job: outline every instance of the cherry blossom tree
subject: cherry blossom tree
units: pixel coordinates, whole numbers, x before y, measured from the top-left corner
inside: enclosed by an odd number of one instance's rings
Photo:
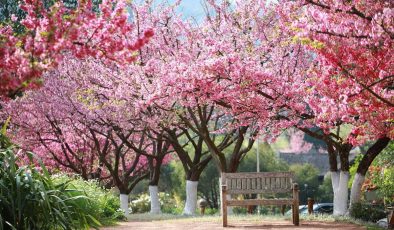
[[[114,129],[119,137],[121,139],[125,142],[127,146],[138,154],[146,157],[148,162],[149,172],[149,189],[151,204],[151,214],[157,214],[161,213],[159,197],[158,186],[159,181],[160,177],[161,167],[166,164],[173,158],[168,154],[172,152],[172,146],[170,142],[165,139],[163,135],[164,131],[159,132],[155,132],[146,128],[140,131],[141,139],[139,142],[132,141],[128,138],[129,132],[125,130],[120,127],[115,125]],[[144,143],[149,143],[149,145],[145,145]]]
[[[286,17],[292,21],[288,21],[293,30],[297,30],[297,37],[302,40],[316,53],[319,66],[315,69],[319,75],[317,81],[325,87],[329,84],[333,87],[346,88],[351,92],[347,100],[351,101],[359,96],[374,98],[374,107],[386,107],[390,109],[394,106],[392,99],[393,65],[394,60],[392,56],[393,49],[394,29],[393,17],[394,13],[394,4],[389,1],[371,1],[365,0],[361,1],[313,0],[301,0],[299,1],[281,1]]]
[[[181,127],[182,132],[179,135],[175,129],[166,129],[166,137],[172,145],[177,155],[181,162],[185,172],[186,176],[186,199],[183,214],[190,215],[194,215],[195,213],[197,201],[197,192],[198,184],[201,174],[208,164],[211,161],[212,157],[206,149],[204,149],[204,144],[203,139],[199,136],[190,131],[186,128]]]
[[[184,166],[187,176],[187,187],[193,187],[186,190],[187,198],[185,207],[192,207],[184,209],[186,214],[194,214],[196,208],[197,198],[197,182],[201,173],[211,158],[208,154],[203,152],[201,140],[197,145],[197,149],[192,153],[185,150],[185,146],[180,139],[186,136],[187,129],[179,120],[177,113],[178,109],[182,111],[182,106],[176,103],[175,93],[169,92],[174,89],[168,86],[168,81],[174,74],[171,69],[176,63],[178,58],[182,58],[183,49],[187,47],[188,42],[182,40],[190,33],[196,33],[189,22],[184,22],[181,17],[174,11],[178,4],[172,5],[162,5],[153,7],[151,1],[140,5],[133,5],[132,9],[136,24],[141,31],[147,28],[155,28],[155,35],[149,44],[138,51],[138,59],[134,66],[134,74],[138,79],[138,88],[142,91],[138,96],[139,103],[136,106],[140,108],[141,118],[145,123],[146,130],[149,134],[150,138],[156,139],[156,143],[161,142],[171,144],[171,148],[175,151]],[[150,188],[154,188],[157,184],[158,179],[153,178],[150,184]],[[194,137],[189,136],[188,141],[195,142]],[[191,159],[194,152],[196,154],[193,160]],[[150,16],[146,17],[148,11]],[[152,191],[150,196],[154,197]],[[188,180],[193,178],[193,182]]]
[[[139,132],[139,128],[132,123],[126,115],[133,115],[130,110],[126,111],[122,104],[122,98],[127,94],[116,94],[125,87],[118,78],[107,78],[116,72],[116,68],[104,65],[96,60],[92,59],[82,62],[75,59],[69,59],[61,63],[58,68],[50,73],[44,86],[40,91],[29,92],[24,96],[7,104],[6,110],[15,120],[15,132],[21,145],[27,148],[33,147],[29,143],[42,143],[40,147],[34,149],[40,155],[47,156],[57,163],[53,166],[67,167],[78,174],[84,168],[96,168],[102,166],[101,177],[108,177],[108,183],[118,188],[120,193],[121,208],[128,213],[128,195],[138,182],[149,176],[149,161],[147,157],[135,151],[128,146],[125,141],[118,137],[114,129],[114,123],[119,126],[127,124],[128,131],[127,142],[143,143],[140,148],[150,148],[150,144],[144,142],[144,137]],[[104,86],[100,81],[106,81]]]
[[[338,194],[347,194],[346,182],[348,177],[349,152],[353,146],[361,144],[367,140],[378,140],[381,150],[392,134],[392,108],[379,98],[372,94],[367,90],[358,90],[354,88],[352,82],[345,79],[341,76],[334,78],[321,82],[319,76],[322,66],[317,52],[308,47],[320,47],[322,43],[306,40],[297,36],[297,29],[288,28],[289,20],[279,21],[279,16],[263,2],[236,2],[235,9],[225,2],[219,4],[209,1],[216,11],[206,24],[208,33],[203,35],[205,39],[199,54],[201,61],[199,62],[200,72],[192,70],[200,75],[195,76],[194,84],[188,92],[199,93],[198,98],[210,101],[229,109],[239,120],[245,123],[250,123],[257,119],[257,124],[263,132],[267,138],[275,138],[283,129],[294,126],[306,131],[313,127],[317,126],[330,146],[332,171],[337,172],[336,156],[340,157],[341,167],[338,177],[332,176],[338,200],[335,202],[338,208],[336,213],[342,214],[346,213],[347,195],[338,198]],[[352,126],[353,130],[344,137],[340,137],[336,132],[339,127],[346,124]],[[279,10],[280,15],[283,11]]]
[[[41,106],[36,104],[41,100],[35,95],[25,99],[14,104],[11,112],[12,122],[16,130],[14,141],[22,145],[20,146],[37,154],[48,168],[54,172],[58,170],[71,173],[76,173],[86,180],[95,178],[101,180],[108,179],[102,173],[99,161],[97,156],[95,147],[93,141],[87,133],[89,132],[87,127],[80,123],[76,122],[67,117],[61,118],[54,116],[46,106]]]
[[[151,154],[148,154],[148,160],[150,172],[149,190],[151,201],[151,214],[157,214],[161,213],[159,195],[158,185],[160,177],[161,169],[162,165],[167,165],[172,158],[168,153],[172,152],[172,146],[170,142],[166,141],[164,137],[163,136],[163,132],[155,137],[157,138],[153,138],[153,150]]]
[[[392,92],[393,72],[392,64],[393,24],[392,18],[393,10],[393,4],[386,1],[319,1],[308,0],[304,1],[283,1],[280,11],[284,22],[290,30],[294,32],[294,39],[298,40],[316,54],[315,63],[310,69],[309,91],[315,95],[309,98],[308,104],[313,110],[312,119],[322,130],[320,138],[324,138],[328,145],[335,145],[331,149],[336,151],[335,156],[331,156],[332,162],[330,164],[335,176],[336,169],[334,157],[339,156],[341,164],[341,174],[333,177],[341,185],[333,191],[343,195],[342,200],[334,203],[342,204],[342,208],[334,209],[334,214],[342,215],[346,212],[347,202],[348,158],[350,149],[368,140],[376,140],[364,156],[353,182],[350,196],[351,203],[359,202],[361,189],[368,168],[373,160],[387,145],[393,134],[392,120],[393,116]],[[340,125],[351,124],[353,129],[346,137],[339,137]],[[336,130],[330,133],[330,129]],[[333,185],[338,184],[333,181]]]
[[[158,25],[155,29],[155,36],[151,41],[149,45],[143,48],[138,60],[143,64],[144,77],[150,80],[145,87],[150,89],[150,98],[145,101],[145,107],[149,110],[155,111],[159,110],[159,125],[166,130],[167,139],[172,143],[173,147],[184,167],[187,178],[185,214],[194,214],[196,205],[198,180],[202,171],[212,156],[222,171],[236,171],[240,161],[251,148],[254,142],[253,137],[255,130],[248,126],[239,127],[235,124],[235,119],[227,114],[224,110],[220,110],[205,94],[211,89],[209,84],[205,85],[205,79],[210,77],[204,69],[205,59],[210,58],[211,53],[204,49],[205,40],[211,31],[203,31],[206,29],[187,21],[181,20],[172,7],[167,8],[163,7],[162,13]],[[182,147],[182,138],[186,139],[193,147],[191,152]],[[234,147],[229,161],[222,150]],[[249,141],[247,147],[242,146],[244,140]],[[205,150],[208,150],[211,156],[206,155]],[[175,137],[183,132],[184,136]],[[251,128],[252,135],[248,132]]]
[[[137,35],[133,33],[133,26],[128,20],[125,1],[102,1],[98,8],[98,13],[94,11],[92,1],[79,1],[75,7],[67,7],[60,1],[56,1],[51,7],[45,7],[42,0],[22,0],[19,7],[24,13],[8,15],[11,21],[0,24],[0,97],[12,97],[20,91],[41,85],[43,73],[58,65],[65,53],[69,53],[78,58],[83,58],[89,56],[107,61],[112,61],[122,64],[135,60],[134,52],[146,43],[153,34],[153,30],[147,30],[136,39]],[[21,25],[23,33],[15,33],[13,25]],[[8,9],[7,5],[3,7]]]
[[[152,2],[129,5],[133,15],[134,29],[122,17],[121,25],[127,25],[127,29],[107,27],[99,19],[104,16],[111,19],[111,12],[125,13],[120,6],[106,7],[113,3],[104,2],[97,20],[100,25],[97,34],[86,25],[84,33],[77,33],[57,50],[63,55],[50,56],[48,67],[40,67],[38,76],[45,70],[57,67],[47,78],[67,79],[63,85],[54,81],[48,84],[62,85],[66,90],[49,93],[59,100],[44,97],[52,106],[50,112],[57,113],[56,119],[41,119],[62,122],[68,126],[63,132],[78,133],[88,129],[86,143],[92,150],[100,152],[98,159],[107,169],[119,188],[127,192],[130,187],[118,183],[131,171],[144,170],[150,166],[152,186],[158,181],[160,165],[168,152],[175,151],[183,164],[187,177],[187,199],[184,213],[191,214],[195,211],[198,177],[212,157],[221,172],[236,172],[241,160],[253,146],[255,135],[262,135],[269,140],[275,139],[284,129],[295,127],[327,144],[334,191],[334,214],[344,215],[347,207],[349,153],[352,148],[368,141],[375,141],[363,158],[351,192],[352,202],[357,201],[364,175],[372,161],[393,137],[392,74],[392,5],[383,1],[360,1],[342,2],[331,0],[279,1],[280,5],[263,1],[219,1],[207,0],[206,16],[200,25],[183,19],[175,10],[179,2],[168,6],[163,5],[153,8]],[[136,162],[135,159],[144,159],[144,164],[139,168],[123,163],[123,170],[118,168],[119,162]],[[47,63],[46,51],[47,46],[36,63]],[[182,137],[193,146],[193,155],[185,148]],[[110,42],[101,43],[101,32],[110,31],[107,35]],[[120,37],[142,37],[136,44]],[[147,46],[142,47],[152,35],[150,28],[155,28],[155,35]],[[24,78],[4,94],[8,94],[25,81]],[[53,39],[43,33],[32,39]],[[74,142],[72,138],[57,138],[63,143]],[[17,36],[13,41],[7,34],[13,48],[19,41]],[[58,64],[65,52],[71,58]],[[117,65],[114,59],[121,63],[136,62],[127,66]],[[77,16],[69,23],[83,23]],[[81,62],[74,58],[93,56]],[[87,3],[87,13],[91,12],[91,3]],[[77,141],[85,143],[83,134]],[[115,154],[113,158],[107,159],[109,152]],[[349,133],[340,131],[349,126]],[[62,25],[67,34],[69,28]],[[56,21],[47,25],[58,25]],[[223,153],[231,148],[230,154]],[[90,32],[94,37],[88,40]],[[56,39],[63,38],[61,33]]]

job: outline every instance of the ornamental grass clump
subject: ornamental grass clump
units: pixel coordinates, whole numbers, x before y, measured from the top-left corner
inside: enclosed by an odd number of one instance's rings
[[[68,180],[57,184],[52,180],[45,166],[31,153],[26,153],[29,163],[28,165],[19,165],[20,159],[15,153],[17,149],[13,146],[0,150],[0,230],[5,229],[88,229],[91,227],[97,228],[101,225],[93,216],[89,214],[85,208],[91,204],[90,199],[76,190],[77,189],[70,188]],[[35,167],[33,160],[38,163],[39,167]]]

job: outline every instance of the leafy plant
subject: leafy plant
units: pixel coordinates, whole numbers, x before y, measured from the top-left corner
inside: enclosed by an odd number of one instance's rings
[[[161,210],[163,213],[178,214],[182,213],[183,207],[177,205],[178,202],[171,196],[167,193],[160,192],[159,195],[159,199],[161,207]],[[145,213],[150,211],[150,198],[148,194],[144,193],[137,196],[133,197],[130,206],[133,214],[134,213]]]
[[[350,215],[356,219],[360,219],[366,221],[375,222],[380,219],[384,218],[386,216],[383,205],[378,205],[363,203],[356,203],[351,206]]]
[[[150,198],[148,194],[144,193],[137,197],[137,199],[131,201],[130,208],[131,206],[132,213],[144,213],[149,212],[150,208]]]
[[[295,181],[299,184],[300,188],[300,203],[302,204],[306,204],[308,196],[309,197],[316,197],[318,191],[319,185],[318,177],[319,173],[319,171],[317,168],[310,164],[304,164],[302,165],[298,164],[294,164],[290,166],[290,171],[294,172],[295,176]]]
[[[120,204],[119,200],[112,191],[101,188],[97,180],[91,180],[87,181],[78,176],[71,177],[67,175],[63,174],[58,174],[51,177],[55,184],[68,183],[68,187],[74,190],[75,196],[76,194],[88,196],[90,201],[89,204],[81,202],[79,206],[84,209],[84,213],[88,213],[96,219],[100,221],[101,224],[105,225],[109,225],[113,224],[117,220],[121,220],[125,218],[122,211],[120,211]]]
[[[10,147],[0,151],[0,229],[87,229],[100,226],[100,224],[95,218],[85,211],[82,205],[89,206],[91,202],[87,197],[69,186],[69,182],[55,183],[52,180],[45,166],[31,153],[26,153],[29,159],[30,164],[25,166],[18,166],[19,157],[15,153],[16,147]],[[37,162],[41,167],[35,167],[33,162]]]
[[[393,169],[394,161],[394,142],[390,142],[388,146],[375,158],[368,170],[363,186],[363,191],[368,190],[377,190],[380,199],[385,199],[387,204],[394,203],[394,196],[393,198],[394,190],[394,167]],[[361,160],[363,155],[361,154],[355,157],[354,164],[350,168],[350,173],[352,177],[349,183],[349,189],[351,186],[351,180],[352,182],[355,174],[356,174],[357,168]]]
[[[0,149],[4,149],[11,146],[12,144],[9,138],[7,137],[6,132],[8,125],[10,121],[10,117],[7,118],[7,119],[1,127],[0,132]],[[0,159],[1,161],[1,157]]]

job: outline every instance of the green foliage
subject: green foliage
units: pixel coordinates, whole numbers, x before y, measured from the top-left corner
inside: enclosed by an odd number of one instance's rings
[[[354,158],[354,162],[349,169],[349,172],[350,176],[348,184],[348,188],[351,188],[352,184],[353,181],[357,171],[358,166],[361,161],[363,157],[363,154],[359,154]]]
[[[281,208],[280,206],[272,205],[266,205],[262,206],[254,207],[253,212],[253,213],[257,214],[258,212],[257,208],[259,208],[260,214],[261,215],[277,215],[281,214]],[[233,210],[234,214],[238,214],[236,215],[243,214],[248,214],[248,209],[245,207],[234,207]]]
[[[182,166],[178,160],[179,165],[175,163],[178,161],[173,161],[169,164],[163,165],[161,168],[161,174],[158,186],[161,189],[159,190],[168,193],[180,195],[184,193],[185,185],[185,174]],[[144,192],[148,186],[147,184],[145,187],[144,185]],[[176,156],[173,157],[176,158]]]
[[[394,191],[394,167],[390,167],[392,168],[388,168],[384,169],[384,173],[383,174],[381,177],[375,177],[374,179],[374,183],[377,184],[378,188],[379,188],[378,193],[382,195],[386,201],[388,203],[392,203],[390,204],[394,205],[394,195],[393,197]]]
[[[299,185],[300,191],[300,200],[301,204],[306,204],[307,200],[308,197],[312,197],[316,195],[318,190],[319,184],[318,179],[319,171],[317,168],[310,164],[292,164],[289,169],[290,171],[294,172],[296,181]]]
[[[331,179],[331,175],[329,174],[327,174],[324,178],[323,182],[318,188],[318,193],[316,198],[315,196],[315,201],[318,202],[323,203],[327,202],[328,203],[333,201],[333,191]]]
[[[220,208],[219,205],[219,193],[220,195],[219,186],[219,173],[214,161],[211,161],[202,173],[200,177],[199,183],[198,186],[198,193],[199,191],[201,197],[205,197],[203,198],[208,201],[208,206],[211,208]]]
[[[15,149],[11,147],[4,150],[0,150],[0,185],[0,229],[87,229],[100,226],[100,223],[89,213],[85,212],[84,206],[90,205],[90,201],[86,196],[82,195],[75,190],[69,187],[69,183],[65,182],[59,183],[54,183],[51,179],[47,170],[41,163],[38,169],[32,165],[34,154],[28,153],[30,165],[24,166],[18,166],[17,163],[19,159],[14,153]]]
[[[150,211],[150,198],[149,194],[145,193],[138,195],[136,198],[132,199],[130,206],[132,213],[145,213]]]
[[[382,175],[376,176],[370,175],[370,171],[367,172],[366,179],[371,178],[372,184],[376,186],[378,190],[378,194],[382,197],[389,203],[394,203],[394,196],[393,198],[394,191],[394,143],[392,140],[387,147],[378,155],[372,163],[371,166],[382,168]],[[349,189],[350,187],[355,175],[359,164],[362,159],[363,155],[360,154],[355,157],[354,164],[350,168],[350,173],[351,177],[349,181]]]
[[[11,25],[13,28],[15,33],[19,33],[19,34],[24,32],[24,26],[21,25],[20,20],[24,19],[26,14],[23,10],[20,9],[19,4],[21,3],[20,0],[0,0],[0,26],[5,25],[3,24]],[[14,16],[18,17],[19,21],[15,22],[11,22],[11,15],[16,15]]]
[[[350,211],[350,215],[356,219],[360,219],[366,221],[375,222],[387,216],[385,214],[383,205],[375,205],[363,203],[354,203],[356,204],[352,204]]]
[[[387,147],[380,153],[374,161],[373,164],[374,165],[383,167],[383,171],[381,176],[379,176],[373,177],[372,181],[378,188],[378,193],[383,196],[387,203],[389,203],[394,204],[394,195],[393,197],[394,191],[394,143],[392,140]]]
[[[268,143],[264,142],[259,143],[260,172],[288,171],[289,167],[288,164],[284,161],[278,158],[277,156]],[[257,169],[257,148],[255,148],[245,156],[240,165],[238,171],[241,172],[255,172]]]
[[[12,146],[12,144],[9,138],[7,137],[6,132],[8,125],[10,121],[10,116],[2,125],[2,126],[0,130],[0,149],[4,149],[8,148]]]
[[[186,176],[181,162],[179,161],[173,161],[162,171],[167,172],[167,178],[164,177],[164,176],[160,179],[159,183],[159,187],[160,185],[161,187],[164,182],[170,183],[171,187],[167,187],[167,190],[162,190],[168,193],[171,193],[172,195],[180,197],[182,200],[186,199],[185,189],[186,185]]]
[[[112,191],[101,188],[97,180],[91,180],[87,181],[77,176],[72,178],[66,175],[62,174],[57,175],[53,175],[51,178],[55,184],[68,183],[68,188],[74,190],[74,195],[84,195],[89,197],[89,203],[83,202],[80,203],[79,206],[84,211],[82,212],[88,213],[96,219],[103,225],[109,225],[114,224],[117,220],[121,220],[125,218],[123,213],[120,209],[120,202],[118,197],[114,195]]]
[[[275,149],[286,149],[290,147],[290,143],[289,138],[286,132],[284,133],[283,133],[278,137],[276,138],[275,142],[274,142],[270,145]]]
[[[205,211],[205,215],[214,215],[219,213],[219,210],[215,208],[206,208]]]
[[[184,208],[176,204],[179,203],[169,194],[168,193],[160,192],[159,195],[159,199],[161,207],[161,211],[164,213],[175,214],[181,214],[183,209]],[[149,194],[145,193],[143,193],[139,195],[132,196],[131,199],[132,200],[130,206],[131,209],[133,214],[138,213],[146,213],[150,211],[150,198]]]

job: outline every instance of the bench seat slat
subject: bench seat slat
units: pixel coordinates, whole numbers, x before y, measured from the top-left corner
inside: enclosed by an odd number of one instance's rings
[[[278,188],[269,188],[269,187],[266,189],[248,189],[250,190],[244,189],[235,189],[227,190],[227,193],[230,194],[255,194],[272,193],[288,193],[292,191],[292,189]]]
[[[226,202],[227,206],[240,206],[259,205],[292,205],[294,201],[293,199],[249,199],[247,200],[227,200]]]
[[[242,173],[225,173],[225,177],[228,178],[262,178],[266,177],[270,178],[275,177],[286,177],[293,178],[294,176],[295,175],[291,172],[258,172],[260,173],[254,172],[246,172]]]

